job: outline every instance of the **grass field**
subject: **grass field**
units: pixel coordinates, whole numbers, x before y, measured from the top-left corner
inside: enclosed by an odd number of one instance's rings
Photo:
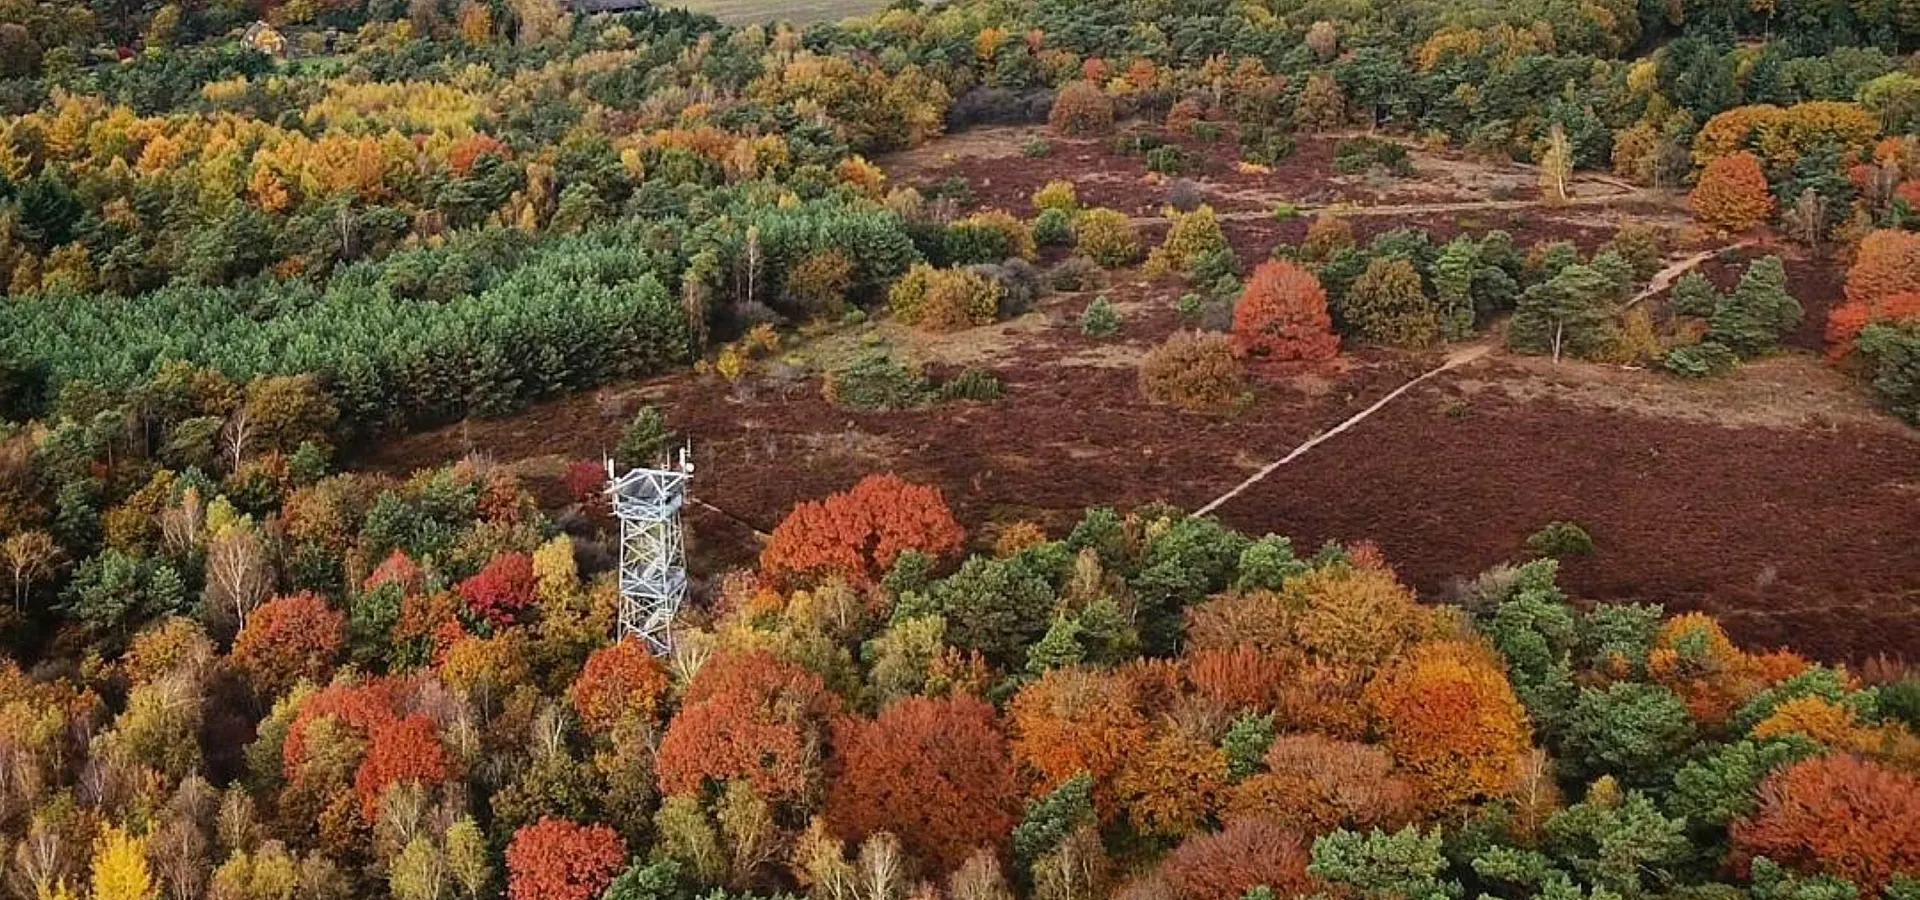
[[[788,20],[798,23],[837,21],[847,17],[866,14],[885,8],[888,0],[688,0],[677,4],[695,12],[711,14],[727,24],[741,24],[774,20]]]

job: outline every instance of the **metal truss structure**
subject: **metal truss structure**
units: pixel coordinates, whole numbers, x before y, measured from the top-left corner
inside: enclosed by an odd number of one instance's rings
[[[607,460],[609,497],[621,530],[619,586],[620,602],[618,622],[619,636],[641,639],[656,657],[672,652],[674,620],[688,590],[681,514],[693,468],[686,448],[679,451],[677,465],[658,469],[636,468],[616,478],[611,460]]]

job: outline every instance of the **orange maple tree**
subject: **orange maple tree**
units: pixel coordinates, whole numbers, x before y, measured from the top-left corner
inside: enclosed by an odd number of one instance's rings
[[[1502,669],[1489,650],[1455,640],[1417,646],[1366,687],[1365,698],[1396,762],[1419,786],[1423,808],[1440,809],[1474,798],[1502,795],[1516,781],[1521,754],[1529,749],[1531,736],[1526,716]]]
[[[301,678],[324,682],[345,641],[345,615],[329,606],[324,599],[308,591],[271,600],[256,608],[234,640],[231,659],[248,676],[260,697],[278,696]]]
[[[1760,160],[1752,153],[1743,151],[1716,158],[1706,166],[1688,200],[1693,211],[1703,221],[1731,231],[1743,231],[1764,223],[1773,212],[1774,203]]]
[[[421,589],[425,581],[425,571],[402,550],[396,549],[364,579],[362,591],[370,592],[386,584],[396,584],[403,594],[413,594]]]
[[[1009,749],[992,706],[978,699],[962,695],[939,699],[911,697],[887,707],[873,720],[845,716],[834,723],[833,777],[824,812],[834,832],[851,843],[882,831],[896,835],[908,852],[946,872],[957,868],[982,846],[1004,851],[1009,834],[1019,817],[1021,798]]]
[[[1864,895],[1875,896],[1894,874],[1920,872],[1920,778],[1851,755],[1837,754],[1803,760],[1769,775],[1759,787],[1757,808],[1751,816],[1734,822],[1731,831],[1737,856],[1744,861],[1762,855],[1782,865],[1804,872],[1835,875],[1855,883]]]
[[[955,520],[938,487],[915,485],[891,473],[867,476],[846,492],[798,504],[775,529],[760,559],[763,570],[777,578],[800,579],[836,575],[869,583],[890,568],[901,553],[911,548],[937,557],[958,550],[966,534]]]
[[[1160,871],[1177,897],[1187,900],[1239,900],[1254,888],[1263,885],[1271,888],[1276,897],[1312,896],[1322,885],[1306,871],[1310,858],[1308,846],[1295,831],[1270,820],[1256,817],[1237,817],[1228,822],[1221,832],[1191,836],[1168,855]]]
[[[522,827],[514,833],[505,854],[509,877],[508,894],[510,900],[594,900],[626,866],[625,841],[612,829],[603,825],[584,826],[568,820],[543,817],[536,823]]]
[[[1279,360],[1328,360],[1338,355],[1339,337],[1333,332],[1325,292],[1315,275],[1288,261],[1272,260],[1262,262],[1251,275],[1234,312],[1232,347],[1237,356],[1260,355]]]
[[[404,782],[432,784],[444,781],[448,774],[446,753],[438,738],[433,723],[423,714],[415,713],[372,728],[367,750],[354,775],[354,791],[361,804],[362,815],[369,822],[376,821],[380,796],[390,786]]]
[[[661,790],[672,796],[697,792],[710,780],[744,779],[766,800],[773,803],[799,799],[819,779],[818,763],[830,718],[839,712],[839,703],[818,675],[762,650],[723,655],[706,662],[687,688],[680,713],[673,718],[657,754],[656,765]]]
[[[1135,687],[1130,679],[1115,673],[1055,668],[1019,691],[1008,706],[1015,758],[1038,776],[1038,791],[1049,790],[1084,770],[1095,779],[1095,800],[1104,818],[1118,812],[1112,781],[1131,755],[1139,751],[1149,736],[1149,723],[1137,707]]]
[[[587,731],[594,733],[607,733],[623,720],[631,718],[654,723],[661,715],[670,683],[666,669],[637,639],[624,639],[592,652],[568,689],[568,697]]]

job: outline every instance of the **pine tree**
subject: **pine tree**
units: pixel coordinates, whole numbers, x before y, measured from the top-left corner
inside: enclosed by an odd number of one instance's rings
[[[1590,357],[1613,345],[1619,335],[1608,300],[1617,287],[1604,273],[1589,265],[1572,265],[1564,269],[1552,279],[1531,288],[1522,296],[1509,327],[1508,342],[1516,350],[1551,354],[1556,362],[1567,352],[1577,357]]]
[[[1706,338],[1723,344],[1749,357],[1776,346],[1782,334],[1798,325],[1804,316],[1803,308],[1786,290],[1786,275],[1782,261],[1776,256],[1767,256],[1751,264],[1734,291],[1720,297],[1714,308]]]
[[[1461,339],[1471,334],[1475,316],[1475,304],[1472,290],[1476,272],[1480,265],[1478,244],[1471,238],[1463,235],[1448,243],[1434,262],[1433,280],[1443,334],[1449,339]]]

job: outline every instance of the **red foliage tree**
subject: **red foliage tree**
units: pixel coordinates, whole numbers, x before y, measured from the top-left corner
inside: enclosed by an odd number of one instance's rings
[[[538,822],[522,827],[514,833],[505,854],[509,877],[509,900],[594,900],[626,866],[626,849],[624,841],[615,831],[603,825],[583,826],[567,820],[542,817]]]
[[[248,676],[261,697],[276,697],[302,678],[324,682],[344,642],[345,615],[327,606],[326,601],[309,591],[267,601],[254,611],[235,639],[231,658]]]
[[[386,678],[377,678],[357,683],[335,682],[309,696],[301,705],[290,724],[282,749],[285,772],[289,778],[294,778],[306,757],[305,734],[308,727],[321,717],[329,717],[363,736],[368,736],[375,729],[395,721],[398,695],[395,682]]]
[[[505,144],[488,135],[477,133],[456,141],[449,149],[447,157],[449,167],[458,175],[467,175],[480,156],[492,155],[502,160],[510,159],[510,152]]]
[[[606,733],[625,718],[635,717],[647,722],[658,721],[670,682],[665,668],[638,640],[626,639],[592,652],[568,690],[568,696],[586,729],[595,733]]]
[[[1279,360],[1326,360],[1338,355],[1339,339],[1333,332],[1324,289],[1314,275],[1290,262],[1271,260],[1262,263],[1254,270],[1235,309],[1232,344],[1236,355],[1262,355]]]
[[[839,703],[818,675],[760,650],[709,659],[688,687],[680,713],[671,722],[657,754],[656,765],[661,789],[668,794],[696,793],[707,780],[745,779],[769,803],[799,799],[819,776],[814,764],[820,757],[828,722],[839,710]]]
[[[569,496],[591,514],[601,514],[609,510],[605,489],[607,484],[606,471],[603,463],[591,460],[581,460],[570,464],[565,475],[565,486]]]
[[[364,579],[362,590],[370,592],[386,584],[397,584],[403,594],[415,594],[424,586],[425,574],[421,567],[402,550],[396,549]]]
[[[446,780],[448,771],[445,751],[438,738],[433,723],[424,715],[416,713],[372,728],[368,748],[354,775],[354,791],[361,804],[362,814],[369,823],[377,818],[380,795],[390,786],[404,782],[437,783]]]
[[[1763,855],[1777,863],[1805,872],[1828,874],[1851,880],[1867,896],[1876,895],[1895,873],[1920,873],[1920,778],[1851,755],[1831,755],[1804,760],[1768,775],[1759,788],[1757,809],[1750,817],[1734,822],[1731,830],[1737,855],[1744,860]]]
[[[965,536],[937,487],[915,485],[893,474],[869,475],[846,492],[798,504],[775,529],[760,561],[764,570],[775,577],[802,578],[835,574],[859,581],[872,581],[891,567],[901,552],[911,549],[937,556],[957,551]]]
[[[956,869],[980,846],[1002,850],[1022,808],[1008,746],[992,706],[963,694],[942,699],[911,697],[888,707],[872,721],[847,716],[835,722],[833,775],[824,813],[836,833],[851,843],[883,830],[898,837],[907,851],[946,872]]]
[[[1689,205],[1701,220],[1732,231],[1742,231],[1764,223],[1773,212],[1774,203],[1760,159],[1745,151],[1719,157],[1708,164],[1688,199]]]
[[[1910,292],[1893,294],[1874,301],[1863,302],[1849,301],[1838,305],[1829,312],[1826,334],[1829,358],[1837,363],[1852,353],[1859,335],[1867,325],[1876,322],[1896,322],[1920,318],[1920,293]]]
[[[1180,900],[1239,900],[1255,887],[1265,885],[1272,889],[1275,896],[1288,897],[1313,895],[1320,887],[1319,881],[1306,871],[1310,858],[1308,847],[1296,833],[1267,819],[1248,817],[1233,818],[1220,832],[1192,836],[1169,854],[1160,871]]]
[[[521,553],[503,553],[494,557],[482,571],[460,582],[456,589],[471,612],[490,621],[498,628],[512,625],[518,613],[533,602],[536,585],[531,557]]]

